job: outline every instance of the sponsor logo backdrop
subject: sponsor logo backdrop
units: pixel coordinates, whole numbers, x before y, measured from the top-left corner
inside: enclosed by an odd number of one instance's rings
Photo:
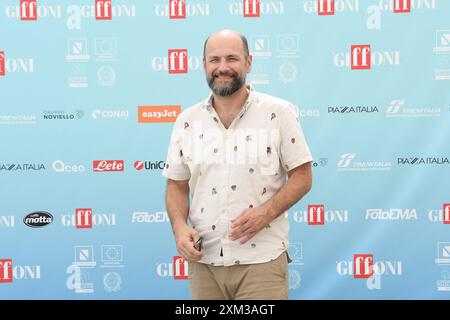
[[[259,90],[291,101],[298,107],[299,119],[315,158],[313,191],[288,211],[291,225],[289,252],[293,261],[289,266],[290,299],[450,299],[450,1],[442,0],[234,0],[213,1],[201,0],[108,1],[92,0],[5,0],[0,4],[0,252],[0,299],[188,299],[188,265],[177,253],[165,207],[165,179],[161,175],[172,128],[179,113],[209,94],[202,68],[203,41],[210,33],[223,28],[237,29],[247,36],[255,64],[248,80]]]

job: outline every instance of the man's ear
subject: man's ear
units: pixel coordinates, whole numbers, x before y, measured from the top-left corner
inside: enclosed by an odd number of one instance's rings
[[[249,55],[247,58],[247,68],[246,72],[249,73],[251,72],[252,66],[252,57],[253,59],[252,55]]]

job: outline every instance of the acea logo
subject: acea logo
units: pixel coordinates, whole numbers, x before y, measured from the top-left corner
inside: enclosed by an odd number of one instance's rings
[[[402,261],[374,261],[373,254],[353,254],[353,261],[337,261],[337,272],[339,276],[353,276],[354,279],[366,279],[366,285],[369,290],[377,289],[381,289],[381,276],[402,276]]]
[[[37,280],[41,279],[41,265],[13,265],[13,260],[10,258],[0,258],[0,283],[11,283],[15,280]]]
[[[156,266],[156,272],[158,276],[163,277],[173,277],[174,280],[186,280],[189,278],[188,273],[188,262],[184,260],[181,256],[173,256],[173,263],[158,263]]]
[[[78,173],[85,172],[86,170],[84,166],[79,164],[67,164],[65,163],[61,160],[56,160],[52,163],[52,167],[55,172],[60,173]]]
[[[309,225],[324,225],[326,221],[326,223],[347,223],[349,214],[348,215],[348,210],[325,210],[325,207],[322,203],[317,205],[308,205],[307,211],[295,211],[293,214],[293,218],[295,222],[300,223],[305,223]]]
[[[48,225],[53,222],[53,217],[49,212],[43,211],[37,211],[29,214],[25,216],[23,220],[24,224],[30,227],[35,228],[43,227]]]
[[[428,220],[432,222],[436,222],[446,224],[450,224],[450,203],[445,203],[444,205],[443,203],[443,208],[438,210],[439,209],[430,209],[426,210],[428,211],[427,217],[428,215]]]

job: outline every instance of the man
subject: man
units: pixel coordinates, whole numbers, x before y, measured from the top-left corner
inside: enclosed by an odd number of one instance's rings
[[[212,91],[209,98],[182,112],[177,119],[173,131],[163,175],[168,178],[166,198],[166,203],[176,242],[177,249],[184,259],[189,261],[191,297],[195,299],[288,299],[288,225],[287,209],[301,199],[311,188],[311,156],[293,107],[289,102],[257,92],[245,82],[246,74],[251,71],[252,61],[246,38],[235,31],[223,30],[213,34],[205,41],[203,64],[208,84]],[[201,246],[193,247],[201,237],[203,241]],[[189,192],[193,197],[190,205]]]

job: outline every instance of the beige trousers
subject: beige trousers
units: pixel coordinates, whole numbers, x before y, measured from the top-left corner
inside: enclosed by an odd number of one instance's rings
[[[190,289],[191,297],[194,300],[288,300],[288,257],[285,251],[279,257],[274,260],[264,263],[241,265],[225,266],[215,266],[194,262],[189,262]]]

